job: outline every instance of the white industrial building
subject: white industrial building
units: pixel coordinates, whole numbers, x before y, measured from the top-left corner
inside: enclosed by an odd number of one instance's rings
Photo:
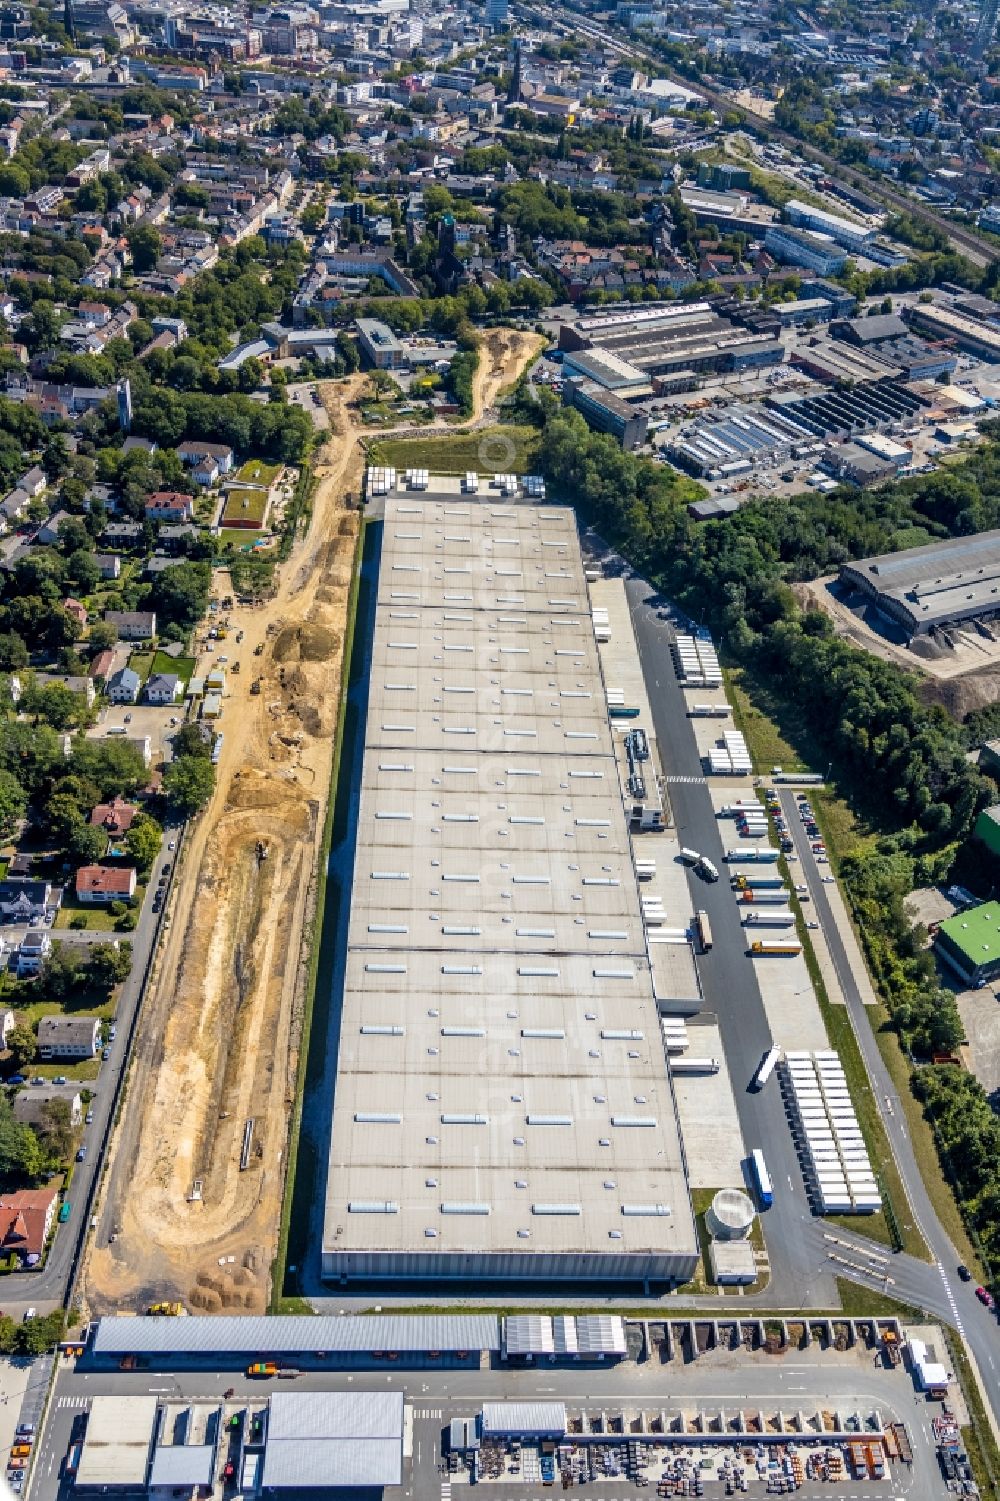
[[[608,712],[574,518],[570,510],[515,503],[498,493],[464,494],[462,482],[432,478],[419,497],[389,486],[385,508],[325,1214],[323,1269],[326,1278],[361,1277],[684,1281],[696,1266],[697,1246],[675,1111],[653,993]]]

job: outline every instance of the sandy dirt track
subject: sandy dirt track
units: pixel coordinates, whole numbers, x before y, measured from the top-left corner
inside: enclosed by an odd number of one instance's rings
[[[367,376],[321,387],[332,435],[319,455],[312,525],[283,567],[275,597],[263,607],[230,610],[229,660],[240,659],[241,673],[229,674],[223,723],[224,739],[214,799],[188,832],[170,902],[170,922],[141,1018],[128,1098],[117,1132],[82,1287],[89,1314],[145,1308],[153,1300],[180,1298],[193,1312],[262,1311],[268,1303],[285,1175],[285,1154],[305,991],[303,937],[312,918],[313,877],[328,799],[351,573],[359,519],[343,498],[359,492],[364,465],[356,403]],[[486,334],[474,383],[474,426],[541,347],[538,336],[499,328]],[[239,1166],[247,1120],[255,1122],[248,1166]],[[229,592],[228,574],[219,575],[213,588],[220,598]],[[249,692],[255,677],[262,678],[260,695]],[[257,860],[258,840],[267,848],[267,859]],[[197,1179],[202,1197],[190,1198]]]

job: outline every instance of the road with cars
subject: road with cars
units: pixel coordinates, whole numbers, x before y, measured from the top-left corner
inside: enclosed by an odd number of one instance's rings
[[[63,1303],[86,1236],[94,1188],[100,1179],[122,1077],[126,1068],[139,1004],[164,913],[157,890],[167,891],[182,830],[177,822],[165,825],[161,850],[153,864],[149,887],[134,930],[126,936],[132,945],[133,959],[131,971],[121,987],[115,1018],[116,1035],[96,1080],[85,1085],[93,1094],[91,1124],[86,1127],[83,1140],[87,1150],[84,1161],[76,1163],[68,1197],[71,1207],[69,1221],[60,1225],[42,1271],[13,1272],[4,1281],[4,1310],[17,1317],[33,1306],[41,1313]],[[55,942],[82,936],[71,930],[49,930]],[[157,884],[167,862],[171,868],[162,887]],[[95,935],[105,940],[113,936],[105,932]]]
[[[942,1314],[964,1334],[974,1353],[988,1387],[993,1410],[1000,1424],[1000,1323],[976,1298],[974,1282],[963,1282],[956,1271],[961,1259],[941,1226],[928,1195],[911,1146],[902,1104],[878,1046],[829,896],[830,866],[817,862],[797,810],[795,793],[783,789],[779,795],[799,861],[802,882],[808,887],[814,913],[820,924],[866,1067],[882,1122],[907,1194],[914,1221],[934,1257],[933,1267],[909,1257],[893,1257],[894,1296],[941,1309],[941,1293],[949,1312]]]

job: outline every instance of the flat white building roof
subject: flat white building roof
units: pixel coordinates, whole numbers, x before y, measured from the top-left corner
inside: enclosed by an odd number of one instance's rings
[[[388,496],[385,505],[325,1217],[323,1264],[326,1277],[685,1279],[694,1267],[696,1244],[674,1104],[644,944],[639,899],[574,517],[569,509],[499,503],[490,495],[415,499]]]

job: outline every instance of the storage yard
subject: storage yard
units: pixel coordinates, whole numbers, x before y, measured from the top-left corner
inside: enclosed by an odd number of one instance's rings
[[[805,1498],[910,1495],[923,1501],[946,1495],[946,1479],[973,1497],[960,1433],[967,1416],[947,1374],[948,1406],[928,1405],[921,1374],[942,1341],[939,1329],[878,1320],[624,1322],[612,1316],[444,1318],[106,1320],[81,1359],[58,1362],[50,1425],[37,1458],[35,1492],[41,1500],[98,1487],[155,1495],[162,1486],[207,1487],[240,1495],[358,1488],[434,1501],[471,1479],[517,1498],[552,1483],[594,1501],[612,1494],[631,1501],[643,1489],[662,1497],[764,1496],[799,1493]],[[342,1324],[341,1353],[308,1351],[280,1341],[280,1330],[326,1338]],[[146,1353],[118,1358],[131,1322]],[[273,1322],[279,1331],[280,1350],[260,1349]],[[170,1353],[189,1332],[200,1336],[186,1355]],[[403,1340],[403,1350],[370,1348],[382,1340]],[[461,1338],[486,1347],[456,1352]]]

